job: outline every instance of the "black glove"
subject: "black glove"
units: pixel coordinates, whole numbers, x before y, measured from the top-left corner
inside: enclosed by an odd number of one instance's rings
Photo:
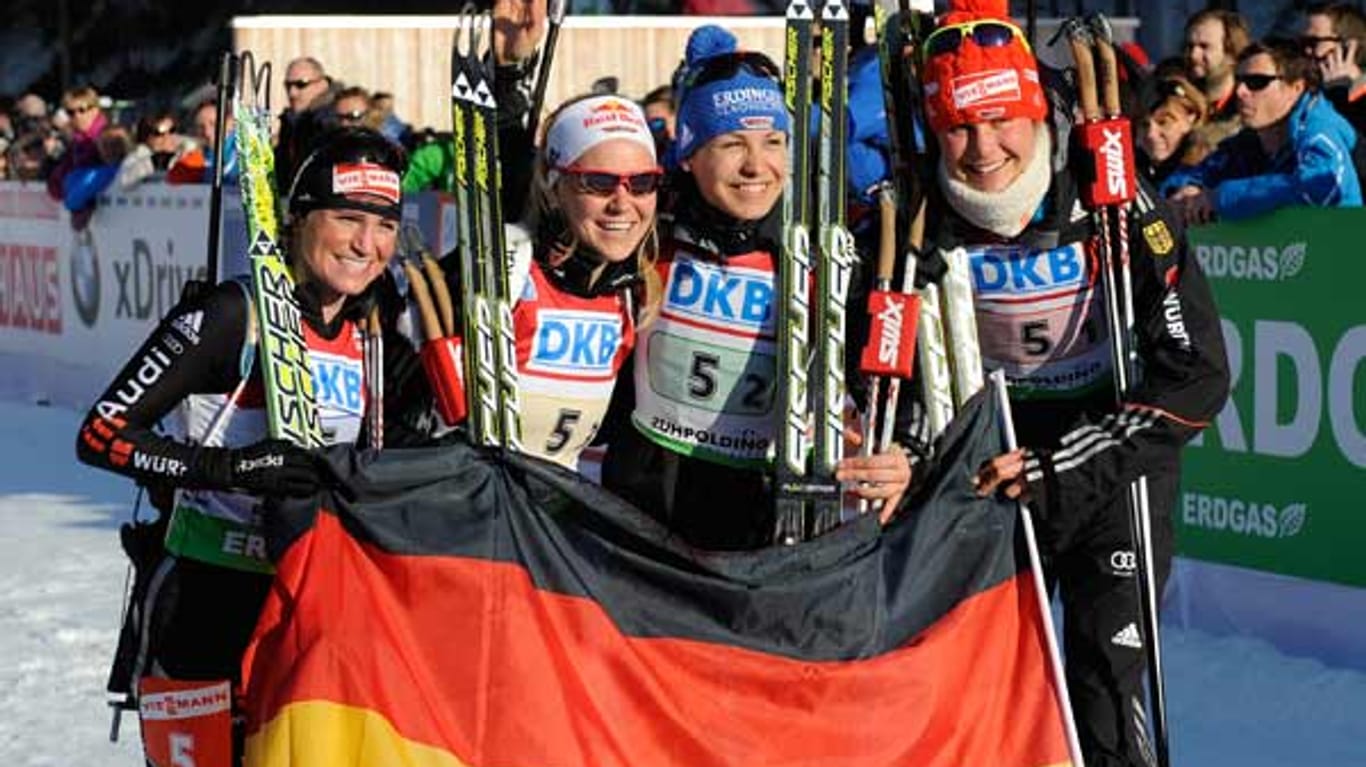
[[[316,493],[324,483],[323,469],[314,454],[288,441],[277,439],[267,439],[248,446],[227,451],[229,462],[230,487],[257,495],[294,496],[308,496]]]

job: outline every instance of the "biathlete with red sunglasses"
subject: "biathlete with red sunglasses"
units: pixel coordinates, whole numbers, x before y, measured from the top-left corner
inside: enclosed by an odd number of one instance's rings
[[[522,451],[576,469],[581,451],[593,442],[603,422],[620,369],[634,347],[638,325],[648,321],[659,301],[659,279],[652,268],[658,247],[655,232],[657,190],[663,177],[655,152],[655,142],[641,108],[624,98],[611,95],[584,97],[567,102],[549,117],[541,152],[536,153],[530,189],[518,193],[528,198],[525,231],[509,237],[514,252],[509,277],[520,400]],[[444,401],[463,400],[463,372],[458,378],[436,375],[429,366],[430,383]],[[458,305],[460,267],[453,253],[441,262],[451,293]],[[502,146],[502,154],[530,152],[529,145]]]
[[[533,243],[533,255],[514,313],[519,381],[521,389],[522,442],[527,451],[574,468],[581,450],[593,442],[605,418],[618,373],[635,346],[638,325],[647,325],[659,305],[660,283],[654,267],[659,244],[655,232],[657,194],[663,177],[648,122],[637,104],[611,95],[581,98],[562,105],[551,117],[535,164],[527,222]]]
[[[1140,374],[1123,403],[1116,405],[1105,303],[1097,269],[1098,233],[1079,199],[1079,180],[1068,161],[1073,96],[1044,86],[1035,57],[1001,2],[958,2],[925,41],[922,71],[926,117],[938,148],[937,180],[929,204],[927,247],[967,250],[971,267],[983,367],[1005,372],[1021,449],[990,460],[975,478],[979,493],[1026,499],[1036,511],[1048,577],[1058,586],[1065,613],[1066,676],[1086,762],[1093,767],[1150,765],[1153,751],[1147,732],[1143,686],[1145,664],[1127,498],[1127,486],[1142,475],[1148,476],[1158,592],[1168,576],[1181,448],[1217,413],[1227,397],[1229,380],[1218,315],[1206,279],[1187,249],[1183,233],[1147,187],[1140,188],[1128,230]]]
[[[774,531],[774,503],[770,479],[771,451],[780,416],[776,405],[775,272],[780,240],[781,198],[787,173],[789,123],[776,65],[761,55],[737,53],[734,36],[717,26],[700,27],[689,40],[677,120],[676,167],[667,181],[666,204],[660,216],[661,252],[657,267],[665,285],[659,315],[641,332],[634,356],[620,382],[603,470],[603,484],[662,521],[691,544],[708,549],[745,549],[770,545]],[[864,498],[884,500],[893,509],[910,483],[909,459],[899,450],[885,456],[845,458],[836,475]]]

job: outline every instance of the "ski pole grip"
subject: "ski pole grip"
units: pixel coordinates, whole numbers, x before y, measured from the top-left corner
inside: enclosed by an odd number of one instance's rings
[[[402,267],[409,282],[410,293],[416,303],[424,337],[428,340],[434,340],[447,335],[444,331],[438,316],[428,284],[422,272],[410,262],[405,260]]]
[[[1122,106],[1120,97],[1118,60],[1112,42],[1105,38],[1098,38],[1096,49],[1096,55],[1103,80],[1101,88],[1101,99],[1103,108],[1107,117],[1118,117],[1122,112]]]
[[[889,187],[883,187],[878,194],[878,201],[880,212],[879,256],[876,276],[878,288],[884,288],[891,282],[895,264],[896,244],[896,226],[897,220],[895,195]]]
[[[1084,119],[1088,122],[1098,120],[1102,116],[1098,97],[1096,72],[1088,34],[1079,31],[1068,34],[1068,44],[1076,65],[1078,94]]]
[[[860,367],[863,374],[908,378],[912,375],[917,326],[920,310],[920,299],[917,295],[893,291],[875,290],[869,296],[868,309],[870,317],[869,337],[860,357]]]
[[[456,335],[431,339],[423,343],[419,353],[422,364],[432,389],[438,413],[448,426],[453,426],[464,421],[468,415],[463,374],[462,339]]]
[[[1122,116],[1084,124],[1079,131],[1080,140],[1086,156],[1090,159],[1087,176],[1081,190],[1082,203],[1087,209],[1128,203],[1136,197],[1136,188],[1134,152],[1129,120]]]
[[[456,331],[453,301],[444,273],[437,261],[430,256],[424,254],[422,258],[423,268],[429,282],[429,289],[434,299],[443,331],[442,335],[454,335]]]

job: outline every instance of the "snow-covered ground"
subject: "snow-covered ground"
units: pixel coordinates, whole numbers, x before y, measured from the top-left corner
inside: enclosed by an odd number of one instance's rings
[[[78,414],[65,410],[0,403],[0,548],[0,763],[7,766],[140,765],[134,718],[125,717],[122,743],[108,744],[109,717],[102,689],[116,634],[126,567],[117,542],[117,525],[127,517],[133,496],[132,483],[79,465],[72,456]],[[1329,668],[1312,660],[1286,657],[1264,642],[1240,637],[1218,638],[1192,631],[1164,631],[1174,764],[1184,767],[1352,767],[1366,765],[1366,673]]]

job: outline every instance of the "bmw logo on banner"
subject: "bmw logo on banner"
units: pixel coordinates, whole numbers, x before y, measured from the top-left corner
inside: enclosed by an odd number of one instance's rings
[[[74,233],[74,242],[72,250],[70,269],[73,297],[78,316],[87,327],[93,327],[98,318],[101,290],[98,255],[93,236],[88,227]]]

